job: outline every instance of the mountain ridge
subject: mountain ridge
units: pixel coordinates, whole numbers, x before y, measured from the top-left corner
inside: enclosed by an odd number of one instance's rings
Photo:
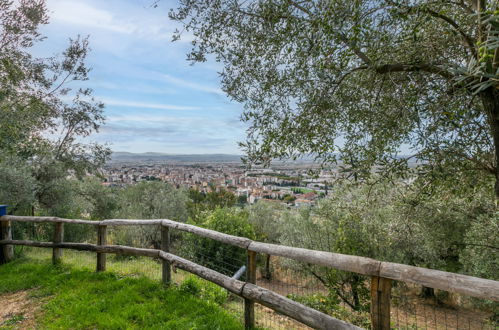
[[[222,153],[206,154],[175,154],[152,152],[136,153],[120,151],[112,152],[110,162],[135,162],[139,161],[148,162],[231,162],[231,163],[235,162],[240,163],[242,155],[226,154]]]

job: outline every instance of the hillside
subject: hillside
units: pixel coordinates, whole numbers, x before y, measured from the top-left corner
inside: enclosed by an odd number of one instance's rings
[[[112,152],[110,163],[134,162],[135,163],[158,162],[181,163],[203,163],[207,162],[212,163],[216,162],[227,163],[241,163],[241,155],[221,154],[168,154],[151,152],[141,153],[119,152]]]

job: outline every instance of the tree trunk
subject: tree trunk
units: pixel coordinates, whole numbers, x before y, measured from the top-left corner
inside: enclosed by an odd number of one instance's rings
[[[351,287],[352,291],[353,302],[354,310],[356,311],[360,311],[361,307],[359,295],[357,288],[357,286],[356,285]]]
[[[488,118],[491,134],[493,139],[494,149],[494,169],[495,183],[494,190],[496,201],[496,203],[499,202],[499,139],[499,91],[493,88],[489,88],[481,94],[481,99]]]
[[[272,276],[270,268],[270,257],[272,257],[268,254],[266,255],[265,264],[263,278],[270,280]]]
[[[354,310],[356,311],[360,311],[362,307],[362,304],[360,299],[359,286],[364,286],[364,284],[363,280],[360,276],[355,274],[352,279],[352,281],[350,285],[353,301]]]

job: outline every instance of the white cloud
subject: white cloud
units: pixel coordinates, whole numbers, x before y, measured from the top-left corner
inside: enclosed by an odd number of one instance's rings
[[[140,81],[137,82],[138,78],[137,80],[118,82],[120,83],[114,82],[99,80],[101,81],[94,81],[89,85],[93,88],[100,88],[108,90],[119,91],[124,91],[137,93],[154,94],[176,94],[179,92],[177,90],[166,86],[167,85],[161,86],[148,84]]]
[[[107,117],[105,121],[111,125],[127,125],[132,124],[135,126],[139,126],[146,127],[152,130],[158,127],[161,127],[166,124],[173,124],[177,126],[178,130],[185,129],[186,132],[190,132],[195,135],[203,131],[211,132],[215,129],[218,135],[230,135],[234,133],[233,128],[240,125],[240,122],[236,120],[221,120],[204,116],[195,116],[191,117],[181,116],[174,116],[162,115],[145,113],[143,114],[135,114],[113,115]],[[192,129],[194,126],[195,130]]]
[[[219,88],[206,85],[197,83],[179,78],[166,74],[162,76],[166,79],[166,81],[175,85],[184,87],[189,88],[195,90],[212,93],[225,96],[225,93]]]
[[[236,119],[241,107],[230,102],[218,86],[218,77],[216,73],[222,66],[211,61],[190,66],[184,57],[191,47],[188,43],[193,37],[188,32],[180,42],[170,43],[173,31],[182,24],[168,20],[167,14],[170,7],[177,7],[177,0],[161,0],[159,9],[150,7],[152,0],[47,0],[51,16],[51,24],[45,26],[43,33],[49,37],[38,49],[37,56],[51,56],[55,49],[63,49],[68,36],[90,35],[91,52],[87,61],[93,69],[91,80],[83,85],[94,88],[96,98],[109,106],[105,111],[107,118],[99,133],[93,136],[99,141],[110,141],[116,144],[113,149],[129,149],[133,151],[154,151],[183,153],[198,152],[230,152],[237,149],[236,141],[243,139],[244,129]]]
[[[171,40],[174,31],[178,24],[168,19],[166,9],[158,9],[147,6],[130,5],[121,1],[109,1],[95,2],[89,1],[85,2],[74,0],[48,0],[49,10],[52,12],[51,19],[56,22],[71,26],[81,26],[95,30],[105,30],[134,36],[141,39]],[[192,33],[184,33],[180,42],[182,43],[191,42],[193,38]]]
[[[56,21],[67,23],[73,25],[83,25],[83,26],[123,33],[133,33],[135,29],[133,25],[123,22],[118,22],[111,13],[105,10],[93,7],[86,3],[64,0],[66,1],[53,1],[49,2],[49,7],[52,12],[51,18]]]
[[[98,99],[107,105],[119,106],[139,108],[159,109],[164,110],[198,110],[201,108],[192,106],[182,106],[167,104],[150,103],[144,102],[138,102],[118,100],[110,98],[103,98],[99,97]]]

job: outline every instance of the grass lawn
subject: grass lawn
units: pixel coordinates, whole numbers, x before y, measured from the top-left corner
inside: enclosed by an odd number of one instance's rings
[[[217,304],[199,298],[174,286],[166,289],[156,280],[141,276],[129,276],[112,272],[96,273],[91,270],[67,265],[52,266],[45,260],[38,260],[31,258],[21,258],[0,267],[0,298],[11,293],[30,290],[26,298],[35,301],[41,306],[35,315],[37,328],[50,329],[217,329],[242,329],[243,327],[237,316],[228,312]],[[16,328],[24,318],[23,315],[9,315],[9,319],[0,324],[0,328],[7,329]]]

